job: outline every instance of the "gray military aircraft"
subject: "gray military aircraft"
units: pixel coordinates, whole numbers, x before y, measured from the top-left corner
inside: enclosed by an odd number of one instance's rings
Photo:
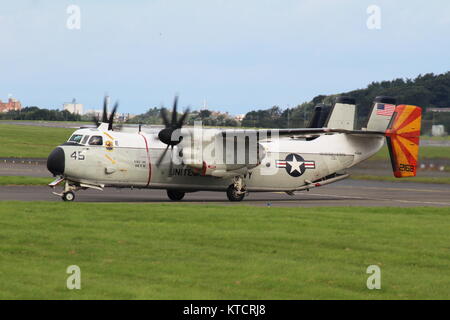
[[[63,184],[63,192],[54,194],[61,196],[64,201],[73,201],[77,190],[90,188],[100,190],[106,187],[165,189],[170,200],[179,201],[189,192],[202,191],[224,191],[230,201],[241,201],[248,192],[285,192],[289,195],[345,179],[349,176],[345,170],[367,159],[380,150],[386,138],[395,177],[415,176],[416,172],[421,118],[421,108],[410,105],[396,105],[395,99],[387,97],[377,97],[364,127],[355,131],[355,100],[348,97],[338,97],[332,107],[321,105],[315,107],[313,116],[308,128],[289,129],[239,129],[203,128],[200,123],[191,127],[183,127],[190,110],[185,111],[180,118],[177,112],[177,96],[170,116],[165,108],[160,112],[165,128],[149,127],[115,127],[113,122],[117,108],[117,102],[108,118],[107,101],[105,96],[102,119],[95,119],[96,127],[83,127],[73,133],[67,141],[52,151],[47,160],[47,168],[57,179],[48,185],[54,189],[58,184]]]

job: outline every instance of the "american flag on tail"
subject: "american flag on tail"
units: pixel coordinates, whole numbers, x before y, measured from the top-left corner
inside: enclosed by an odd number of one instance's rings
[[[388,116],[392,116],[392,115],[395,110],[396,105],[389,104],[377,103],[376,108],[376,113],[377,115]]]

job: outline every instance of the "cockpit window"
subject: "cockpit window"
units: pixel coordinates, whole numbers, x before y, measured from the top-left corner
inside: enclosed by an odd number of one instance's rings
[[[86,144],[88,140],[89,136],[90,135],[85,135],[87,136],[83,136],[85,137],[83,138],[81,143],[84,144]]]
[[[92,136],[89,141],[89,145],[103,145],[103,141],[102,136]]]
[[[75,134],[69,139],[69,143],[70,142],[80,143],[81,139],[82,139],[83,135]]]

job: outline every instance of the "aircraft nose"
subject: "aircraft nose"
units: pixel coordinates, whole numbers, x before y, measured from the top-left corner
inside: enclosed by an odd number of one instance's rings
[[[63,174],[65,169],[65,155],[64,151],[61,147],[57,147],[52,151],[48,157],[47,162],[47,167],[48,169],[54,176]]]

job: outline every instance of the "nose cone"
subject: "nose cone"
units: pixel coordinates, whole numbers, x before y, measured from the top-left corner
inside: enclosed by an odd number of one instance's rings
[[[50,172],[54,175],[61,175],[64,173],[65,167],[65,154],[63,149],[59,147],[58,147],[52,151],[47,160],[47,167]]]

